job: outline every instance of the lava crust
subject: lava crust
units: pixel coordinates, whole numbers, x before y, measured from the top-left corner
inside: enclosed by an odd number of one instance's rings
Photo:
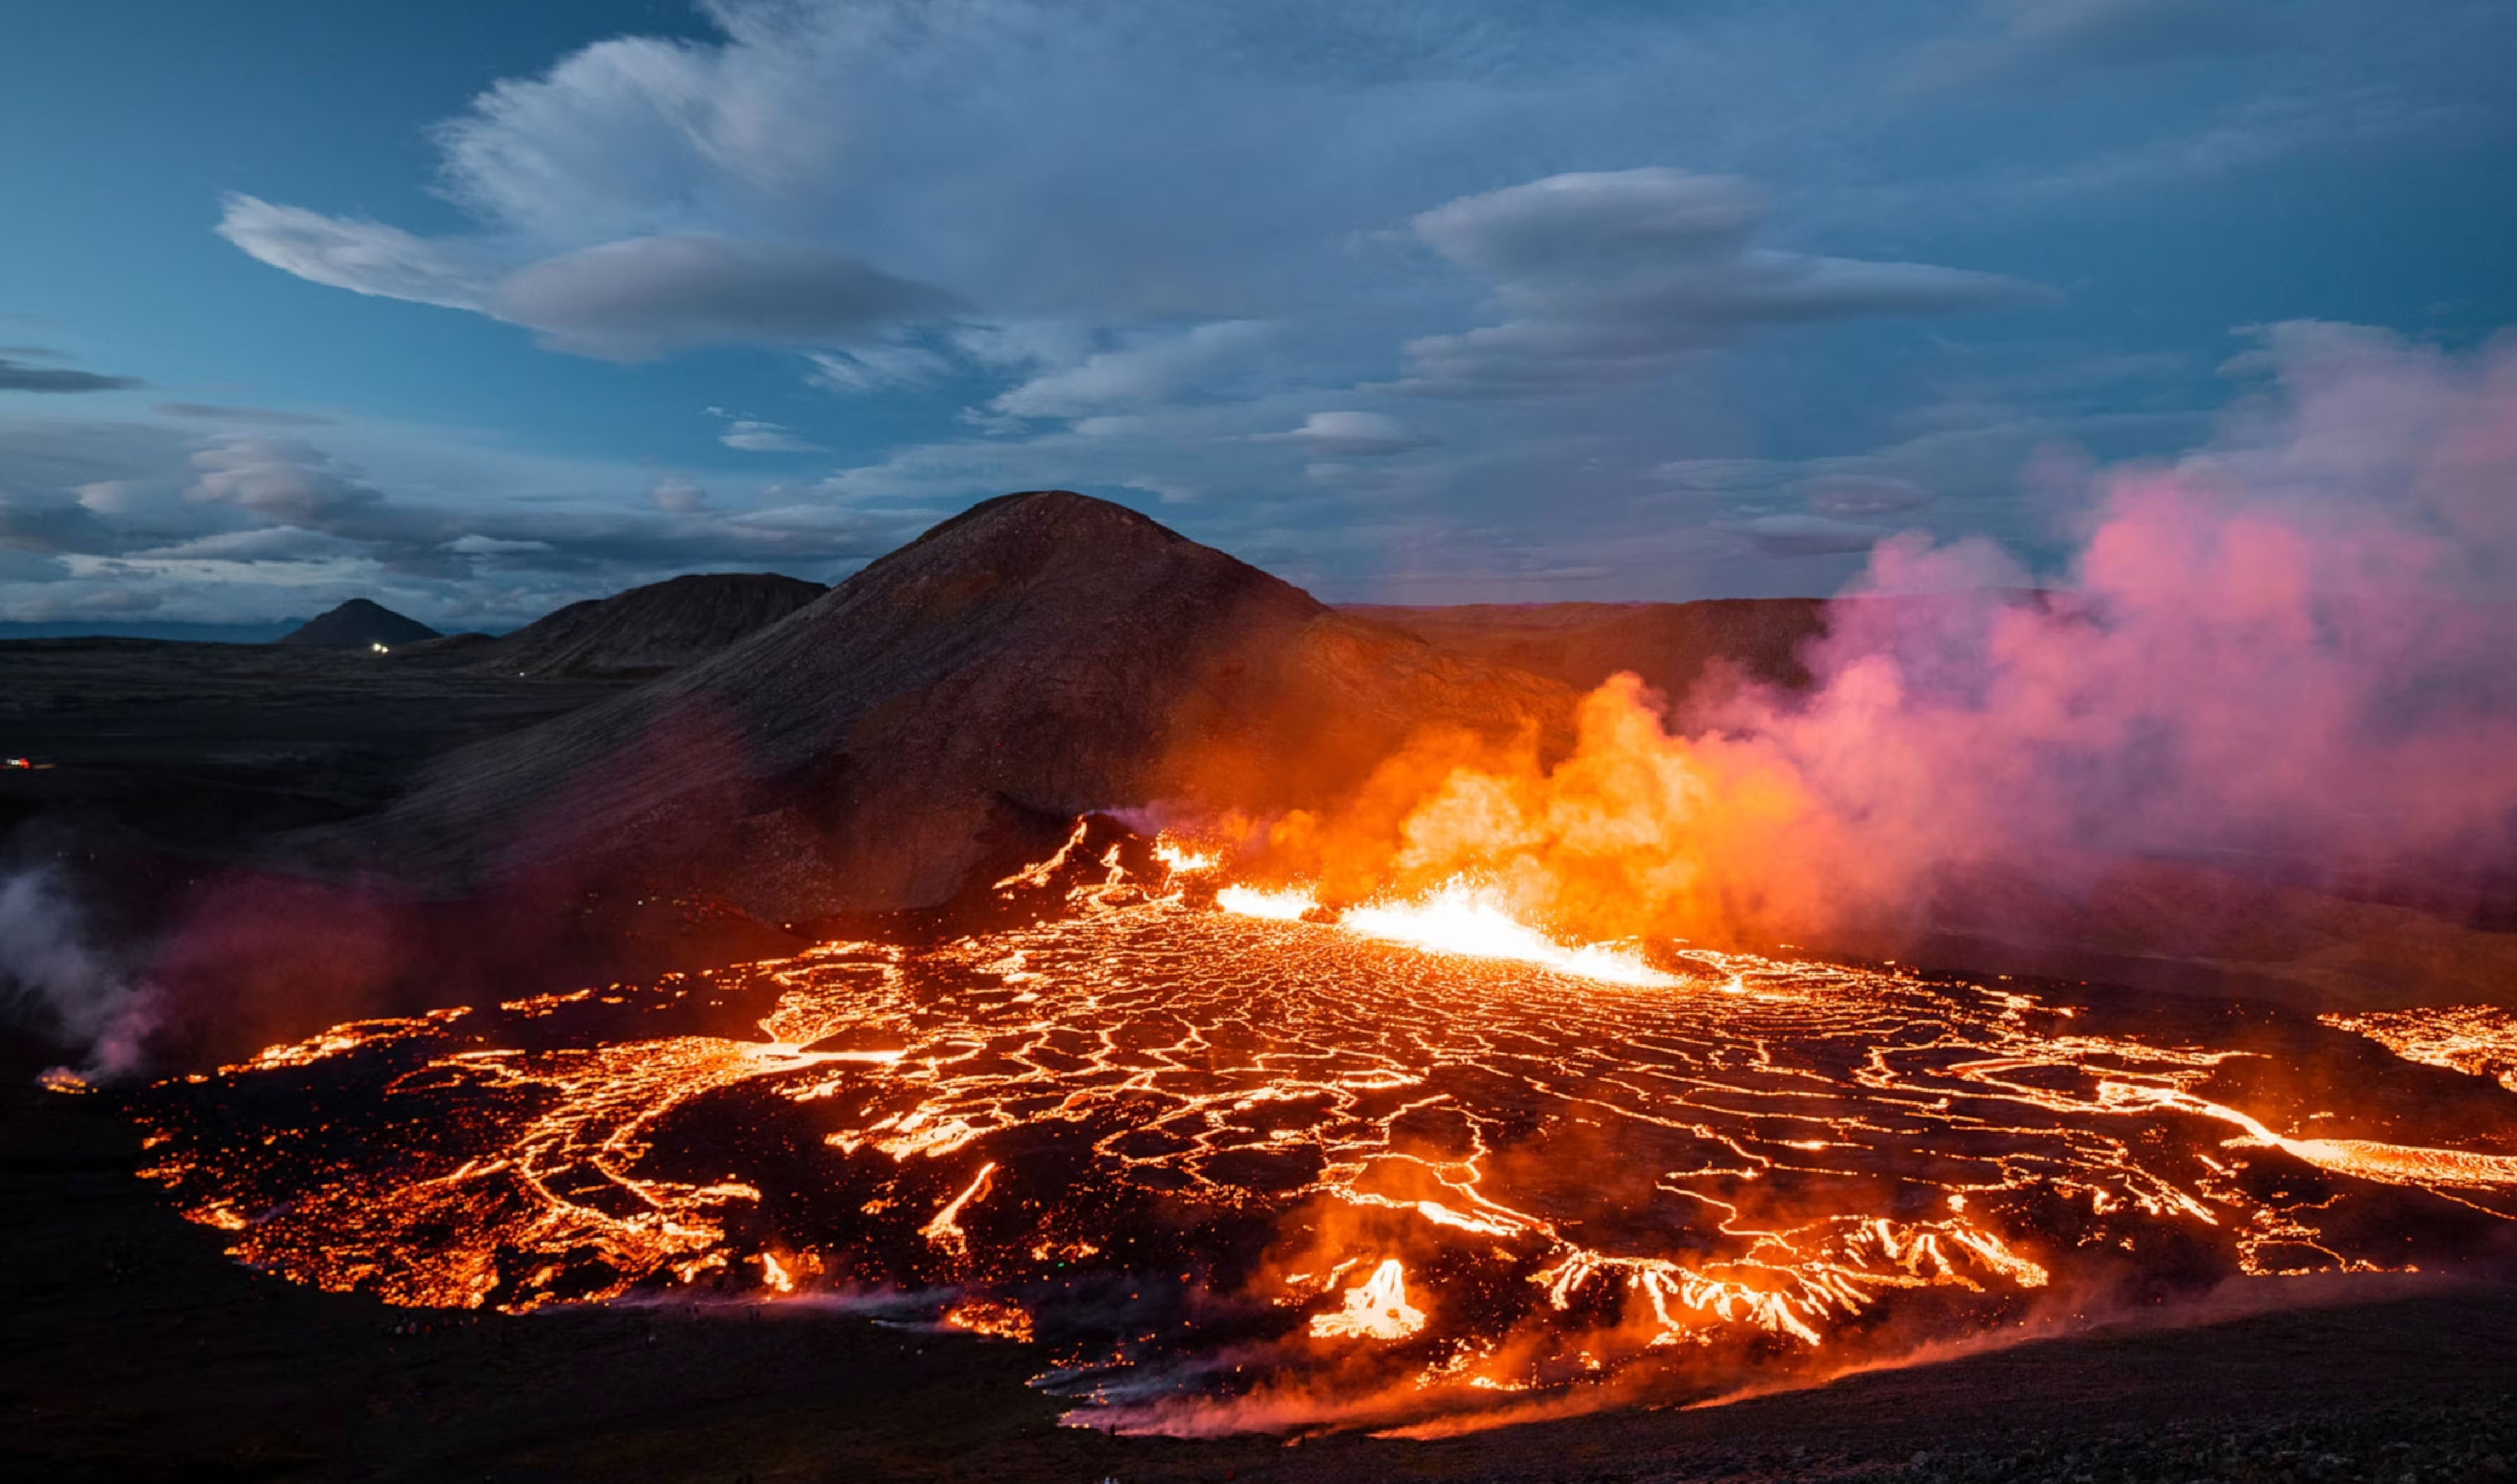
[[[714,973],[346,1027],[211,1075],[165,1083],[145,1105],[155,1174],[194,1219],[234,1231],[236,1257],[320,1286],[453,1308],[692,1296],[847,1300],[1041,1346],[1045,1383],[1082,1400],[1081,1420],[1181,1432],[1333,1423],[1438,1427],[1484,1410],[1729,1394],[2096,1318],[2117,1305],[2278,1275],[2435,1267],[2486,1254],[2517,1219],[2517,1121],[2493,1083],[2391,1058],[2365,1038],[2297,1017],[2227,1022],[2219,1039],[2105,1028],[2052,992],[1662,947],[1644,988],[1378,941],[1347,925],[1230,914],[1189,868],[1130,877],[1112,850],[1108,880],[1076,888],[1063,915],[939,942],[850,942]]]

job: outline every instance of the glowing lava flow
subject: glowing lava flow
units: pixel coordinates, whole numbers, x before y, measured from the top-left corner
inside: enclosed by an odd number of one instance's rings
[[[1651,966],[1638,951],[1601,945],[1564,946],[1513,915],[1496,890],[1457,878],[1417,900],[1376,902],[1348,908],[1336,916],[1336,926],[1360,936],[1434,954],[1523,963],[1583,979],[1635,987],[1678,987],[1684,979]],[[1319,911],[1318,901],[1308,888],[1260,889],[1235,884],[1218,890],[1215,905],[1228,913],[1269,920],[1298,921]]]
[[[1348,1337],[1393,1340],[1409,1337],[1424,1328],[1426,1315],[1409,1303],[1402,1261],[1393,1257],[1381,1262],[1368,1280],[1346,1292],[1342,1311],[1315,1316],[1310,1322],[1310,1335],[1323,1338]]]
[[[1297,921],[1317,909],[1316,899],[1309,890],[1302,888],[1264,889],[1233,884],[1219,889],[1216,901],[1219,910],[1233,914],[1274,921]]]
[[[2517,1092],[2517,1011],[2489,1006],[2469,1005],[2323,1016],[2324,1024],[2365,1035],[2405,1059],[2495,1080],[2512,1092]]]
[[[347,1027],[155,1093],[144,1110],[155,1175],[241,1259],[312,1283],[408,1303],[517,1308],[667,1290],[765,1296],[845,1287],[929,1293],[949,1325],[1041,1344],[1090,1417],[1171,1429],[1416,1419],[1483,1406],[1498,1394],[1614,1383],[1679,1397],[1870,1361],[2071,1306],[2138,1272],[2202,1288],[2240,1275],[2431,1264],[2482,1247],[2517,1216],[2517,1119],[2490,1149],[2428,1148],[2398,1091],[2343,1114],[2364,1138],[2298,1138],[2314,1104],[2265,1090],[2247,1044],[2092,1032],[2069,1008],[2003,988],[1690,950],[1611,961],[1468,916],[1470,931],[1369,935],[1407,916],[1321,922],[1207,910],[1162,880],[1127,887],[1116,847],[1088,867],[1078,831],[1071,914],[927,947],[861,942],[656,985]],[[2361,1055],[2357,1038],[2305,1025],[2336,1057]],[[1499,941],[1539,962],[1479,952]]]
[[[1494,890],[1455,879],[1419,902],[1358,906],[1340,914],[1338,925],[1365,936],[1431,952],[1526,963],[1581,978],[1636,987],[1676,987],[1684,982],[1677,976],[1652,968],[1637,952],[1597,945],[1565,947],[1514,917]]]

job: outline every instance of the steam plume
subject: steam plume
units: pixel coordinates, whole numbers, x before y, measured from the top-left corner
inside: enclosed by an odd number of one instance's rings
[[[1982,538],[1940,547],[1916,533],[1882,542],[1855,593],[1831,605],[1830,631],[1807,657],[1816,684],[1807,696],[1750,689],[1696,709],[1678,736],[1637,682],[1621,676],[1585,700],[1571,757],[1464,755],[1459,741],[1429,742],[1393,761],[1347,820],[1291,819],[1275,832],[1278,850],[1321,872],[1332,894],[1419,890],[1462,872],[1500,882],[1525,912],[1602,935],[1779,936],[1913,921],[1955,884],[2001,871],[2073,889],[2126,861],[2183,860],[2253,879],[2325,885],[2417,882],[2469,889],[2517,859],[2517,610],[2502,597],[2517,563],[2517,343],[2460,357],[2354,327],[2295,322],[2267,328],[2238,369],[2272,371],[2274,391],[2240,403],[2209,446],[2171,465],[2118,468],[2101,479],[2085,543],[2061,580],[2039,594],[2026,568]]]
[[[46,1031],[78,1049],[85,1059],[77,1072],[91,1080],[112,1080],[139,1070],[147,1038],[155,1025],[157,1005],[154,992],[88,941],[82,914],[54,871],[38,867],[0,877],[0,989],[16,1001],[12,1009],[32,1009]]]

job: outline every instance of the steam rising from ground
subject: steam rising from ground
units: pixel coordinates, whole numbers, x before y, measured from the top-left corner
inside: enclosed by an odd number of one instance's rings
[[[31,1010],[41,1029],[84,1052],[78,1077],[94,1080],[115,1079],[136,1071],[156,1017],[155,995],[107,954],[89,943],[83,915],[55,872],[38,867],[0,877],[0,993],[16,1002],[8,1007],[17,1014]]]
[[[2239,405],[2212,445],[2174,464],[2109,473],[2068,580],[2040,595],[2021,565],[1981,538],[1941,547],[1916,534],[1882,542],[1856,596],[1834,604],[1806,697],[1750,689],[1699,705],[1673,736],[1655,699],[1622,676],[1585,700],[1568,759],[1431,738],[1388,764],[1351,811],[1281,821],[1272,838],[1280,868],[1320,878],[1327,901],[1421,891],[1463,872],[1492,883],[1521,915],[1592,936],[1777,937],[1908,922],[1975,867],[2014,871],[2068,890],[2129,859],[2181,858],[2260,879],[2324,884],[2381,881],[2465,890],[2517,858],[2517,611],[2503,597],[2517,560],[2517,344],[2459,357],[2347,327],[2296,323],[2268,329],[2247,365],[2275,373],[2277,393]]]

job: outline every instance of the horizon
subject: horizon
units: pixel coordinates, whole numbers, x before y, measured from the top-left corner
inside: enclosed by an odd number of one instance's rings
[[[261,644],[272,642],[324,615],[363,603],[383,609],[387,614],[427,623],[426,617],[394,609],[364,594],[353,594],[318,612],[248,622],[121,619],[114,618],[19,621],[0,619],[0,641],[65,638],[128,638],[179,642]],[[1652,607],[1654,600],[1607,599],[1531,600],[1494,604],[1412,605],[1380,601],[1325,602],[1333,609],[1468,607]],[[766,572],[676,572],[589,598],[569,600],[559,608],[620,596],[636,589],[694,576],[793,574]],[[501,638],[560,611],[558,607],[518,621],[498,622],[472,628],[441,629],[442,636],[476,633]],[[1777,595],[1777,601],[1826,600],[1825,594]],[[824,588],[838,587],[866,569],[861,567]],[[936,525],[948,524],[968,513],[967,509],[946,515]],[[922,537],[925,530],[907,536],[895,552]],[[973,503],[973,507],[1010,496],[993,496]],[[1016,491],[1020,493],[1074,491]],[[1738,601],[1705,599],[1681,601]]]
[[[0,162],[21,221],[0,296],[0,623],[263,624],[363,594],[441,628],[499,627],[679,572],[770,571],[829,583],[953,511],[1009,488],[1071,488],[1127,504],[1341,605],[1827,596],[1860,579],[1885,539],[1991,543],[2034,581],[2066,582],[2111,487],[2147,469],[2239,459],[2325,378],[2373,360],[2452,378],[2485,377],[2517,299],[2496,253],[2517,209],[2494,184],[2517,134],[2496,63],[2517,49],[2517,15],[2480,2],[2432,7],[2415,25],[2358,0],[1927,0],[1835,8],[1825,25],[1766,8],[1289,7],[1258,16],[1125,5],[1086,14],[1020,0],[804,0],[328,7],[279,0],[237,19],[163,2],[30,16],[0,67],[0,119],[48,145]]]

